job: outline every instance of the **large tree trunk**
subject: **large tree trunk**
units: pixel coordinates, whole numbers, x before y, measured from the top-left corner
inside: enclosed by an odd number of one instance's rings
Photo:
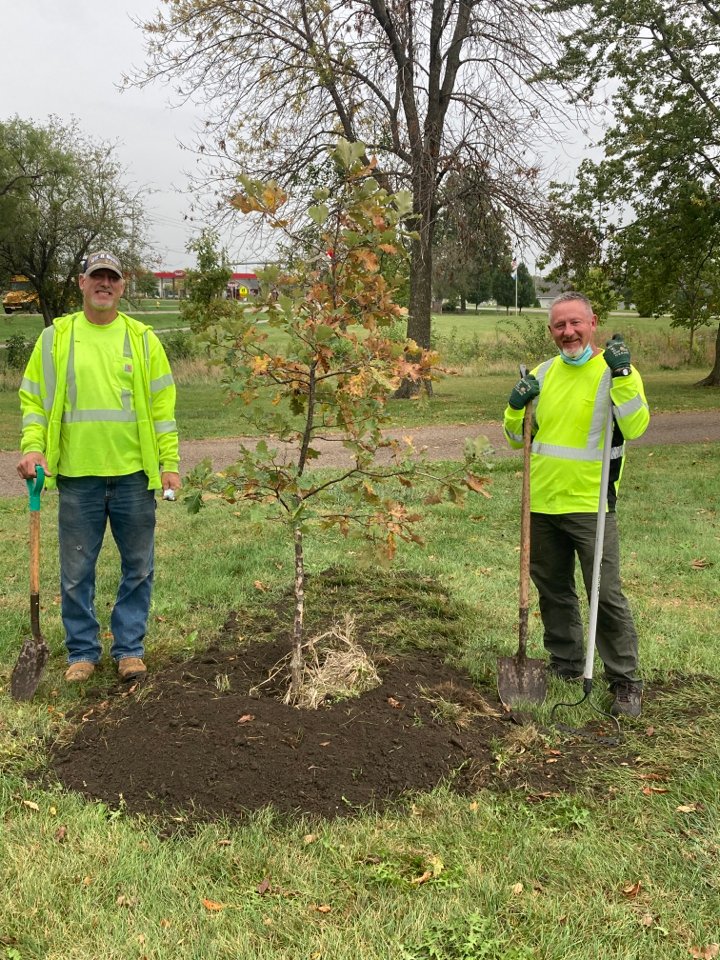
[[[411,253],[409,311],[407,336],[424,349],[429,349],[431,339],[432,267],[435,202],[434,166],[427,158],[425,164],[429,169],[425,176],[422,171],[413,179],[413,209],[415,220],[413,227],[418,235],[412,242]],[[421,385],[406,379],[394,394],[397,399],[407,399],[417,395]],[[431,381],[426,381],[424,385],[428,395],[432,393]]]
[[[703,386],[716,387],[720,386],[720,325],[719,323],[716,336],[715,355],[715,359],[713,367],[709,375],[696,383],[697,386]]]

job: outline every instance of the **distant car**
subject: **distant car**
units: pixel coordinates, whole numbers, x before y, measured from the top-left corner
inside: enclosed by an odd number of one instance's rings
[[[2,304],[6,314],[25,312],[36,313],[39,309],[39,298],[27,277],[20,275],[11,276],[9,287],[2,299]]]

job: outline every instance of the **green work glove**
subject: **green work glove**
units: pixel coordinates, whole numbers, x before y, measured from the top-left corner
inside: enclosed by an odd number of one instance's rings
[[[606,363],[610,369],[613,377],[624,376],[629,375],[631,367],[631,358],[629,350],[620,334],[615,334],[611,340],[607,341],[605,350],[603,356]]]
[[[531,401],[540,394],[540,386],[538,380],[531,374],[525,374],[513,388],[509,397],[509,405],[516,410],[521,410]]]

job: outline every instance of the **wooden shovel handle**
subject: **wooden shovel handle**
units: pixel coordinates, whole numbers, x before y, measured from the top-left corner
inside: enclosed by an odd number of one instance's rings
[[[520,579],[519,596],[519,654],[524,657],[527,647],[529,607],[530,533],[530,460],[532,436],[532,418],[533,402],[531,401],[525,406],[523,425],[523,469],[521,503]]]

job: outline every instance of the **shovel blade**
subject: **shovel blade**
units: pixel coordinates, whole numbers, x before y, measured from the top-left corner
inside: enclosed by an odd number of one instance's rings
[[[42,637],[30,637],[25,640],[19,654],[11,676],[10,691],[13,699],[23,701],[31,700],[36,691],[49,656],[49,648]]]
[[[497,686],[499,697],[504,706],[511,708],[521,703],[540,704],[545,700],[547,693],[547,682],[546,663],[540,659],[532,659],[525,656],[516,655],[515,657],[506,657],[498,658],[497,665]]]

